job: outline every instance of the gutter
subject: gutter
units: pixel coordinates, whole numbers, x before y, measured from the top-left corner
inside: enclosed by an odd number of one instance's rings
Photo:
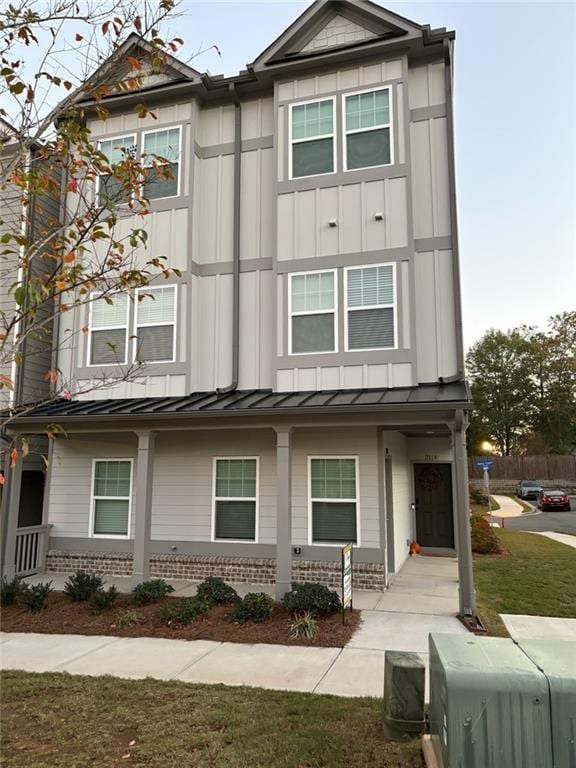
[[[460,256],[458,234],[455,157],[454,132],[453,88],[452,75],[452,40],[444,38],[443,43],[445,70],[444,68],[447,112],[448,167],[450,190],[450,208],[453,266],[453,283],[456,331],[457,376],[460,380],[465,378],[464,350],[460,274]]]
[[[232,312],[232,381],[228,386],[215,390],[220,394],[232,392],[237,389],[239,380],[240,306],[240,238],[241,216],[241,105],[234,83],[229,83],[229,91],[234,101],[235,107],[234,167],[233,228],[233,261]]]

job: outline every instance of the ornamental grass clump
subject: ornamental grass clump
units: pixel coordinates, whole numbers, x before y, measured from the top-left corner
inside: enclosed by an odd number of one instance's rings
[[[73,601],[80,602],[88,601],[96,593],[103,589],[104,581],[100,575],[88,573],[81,570],[78,570],[67,579],[64,586],[64,591]]]
[[[294,614],[298,613],[302,614],[308,612],[314,616],[321,616],[330,615],[341,610],[341,603],[340,598],[337,593],[318,583],[305,583],[294,585],[291,591],[286,594],[283,599],[283,604],[288,610]]]
[[[138,584],[132,591],[132,597],[135,603],[139,605],[144,605],[156,602],[175,590],[174,588],[163,579],[152,579]]]
[[[234,588],[227,584],[222,578],[210,576],[198,585],[196,597],[211,606],[217,605],[234,604],[240,601],[240,597]]]
[[[230,619],[237,623],[243,624],[249,621],[260,623],[265,621],[271,617],[274,606],[274,601],[272,597],[266,593],[248,593],[236,606],[230,615]]]
[[[318,624],[312,613],[309,610],[301,614],[294,614],[294,620],[290,626],[291,631],[290,635],[291,639],[305,639],[312,640],[318,634]]]

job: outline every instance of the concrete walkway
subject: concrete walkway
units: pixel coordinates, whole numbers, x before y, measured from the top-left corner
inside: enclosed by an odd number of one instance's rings
[[[576,641],[576,619],[521,615],[500,614],[502,619],[511,637],[516,640],[527,639],[556,639]]]
[[[492,495],[492,498],[499,504],[500,509],[492,511],[491,515],[496,518],[509,518],[522,516],[524,513],[523,507],[513,499],[507,496],[499,495]]]
[[[576,536],[574,536],[569,534],[559,533],[551,531],[530,531],[528,532],[543,536],[576,549]]]
[[[409,558],[387,592],[354,592],[354,606],[362,610],[362,624],[345,648],[318,648],[257,644],[242,644],[145,638],[119,638],[104,636],[54,635],[24,633],[0,634],[0,659],[2,668],[35,671],[65,671],[72,674],[105,675],[132,678],[150,677],[200,683],[218,683],[350,696],[383,696],[385,650],[418,652],[427,662],[428,636],[431,632],[467,634],[467,630],[455,617],[458,606],[457,564],[455,558],[416,557]],[[40,574],[27,580],[33,582],[52,580],[55,589],[62,588],[67,576],[63,574]],[[193,595],[197,585],[188,582],[172,582],[178,596]],[[110,578],[108,582],[127,592],[130,588],[129,578]],[[239,592],[271,590],[272,586],[234,585]]]

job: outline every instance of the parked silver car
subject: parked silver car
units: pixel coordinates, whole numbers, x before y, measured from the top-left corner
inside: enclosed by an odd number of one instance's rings
[[[522,480],[517,484],[516,494],[519,498],[524,499],[537,499],[542,488],[536,481],[528,480]]]

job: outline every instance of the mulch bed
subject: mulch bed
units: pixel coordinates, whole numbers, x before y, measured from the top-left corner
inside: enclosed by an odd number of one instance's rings
[[[72,602],[68,596],[61,592],[54,592],[49,596],[45,609],[39,613],[32,613],[19,604],[2,607],[1,630],[7,632],[29,632],[58,634],[106,635],[124,637],[148,637],[191,640],[203,639],[223,642],[276,644],[321,647],[344,647],[360,624],[360,611],[346,611],[346,626],[342,625],[342,613],[317,618],[319,632],[313,640],[291,638],[292,615],[280,604],[276,604],[271,618],[263,623],[248,622],[242,625],[231,622],[228,618],[232,606],[217,606],[187,626],[181,627],[167,626],[157,616],[158,610],[165,602],[179,598],[168,597],[151,605],[139,606],[134,603],[130,595],[120,594],[112,608],[97,615],[92,613],[87,603]],[[136,614],[139,621],[133,626],[120,629],[117,624],[120,616],[128,610]]]

